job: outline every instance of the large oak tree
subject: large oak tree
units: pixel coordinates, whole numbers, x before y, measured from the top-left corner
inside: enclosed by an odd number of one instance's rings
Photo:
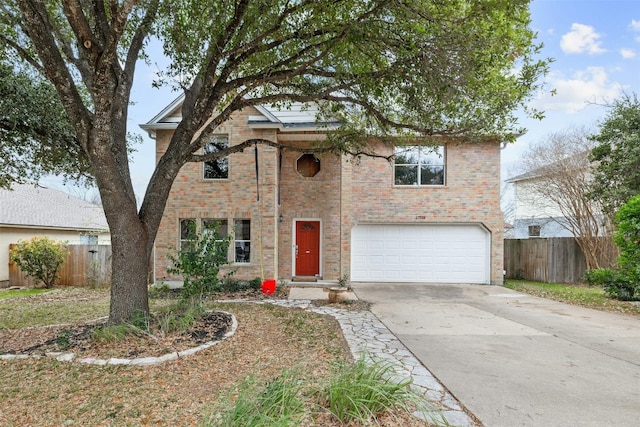
[[[148,312],[147,275],[153,244],[173,180],[184,163],[232,154],[251,142],[206,156],[197,154],[216,127],[229,118],[233,112],[253,105],[317,101],[329,117],[340,120],[343,126],[320,148],[343,151],[364,140],[363,135],[463,136],[467,141],[487,137],[509,140],[519,131],[514,114],[539,86],[539,78],[546,72],[547,62],[536,58],[540,47],[534,44],[534,33],[530,30],[529,0],[48,0],[0,0],[3,10],[0,20],[0,40],[53,83],[75,132],[74,148],[85,154],[97,183],[111,232],[113,253],[110,323],[122,322],[140,310]],[[171,64],[163,73],[157,84],[173,84],[185,93],[181,120],[165,153],[159,160],[139,209],[132,186],[126,148],[126,121],[136,61],[147,54],[145,47],[151,37],[159,39]]]
[[[60,175],[77,182],[91,180],[90,167],[78,144],[75,143],[74,131],[52,84],[48,81],[8,62],[0,60],[0,188],[10,188],[13,182],[37,181],[42,175]]]

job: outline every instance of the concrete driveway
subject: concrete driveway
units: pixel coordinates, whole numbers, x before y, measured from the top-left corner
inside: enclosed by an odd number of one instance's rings
[[[372,311],[445,386],[452,394],[487,426],[640,426],[640,319],[586,309],[518,293],[499,286],[469,285],[351,283],[358,298],[372,303]]]

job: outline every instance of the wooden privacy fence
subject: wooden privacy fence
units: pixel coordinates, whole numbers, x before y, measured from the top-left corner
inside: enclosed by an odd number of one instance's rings
[[[110,284],[111,278],[111,255],[112,253],[110,245],[67,245],[67,256],[61,267],[59,278],[55,284],[59,286],[105,286]],[[9,266],[9,286],[34,286],[35,281],[32,277],[27,278],[25,273],[21,271],[16,263],[10,261]],[[16,244],[11,244],[9,250],[16,246]]]
[[[582,283],[586,265],[584,255],[574,238],[542,238],[520,239],[504,239],[504,267],[506,271],[505,279],[520,279],[551,283]],[[603,247],[609,248],[610,253],[604,254],[603,259],[617,260],[617,249],[611,242],[610,238],[601,238]]]

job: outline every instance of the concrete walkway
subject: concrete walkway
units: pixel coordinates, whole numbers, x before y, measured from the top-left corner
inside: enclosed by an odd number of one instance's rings
[[[365,284],[352,284],[358,297],[373,304],[371,311],[455,397],[487,426],[640,426],[640,319],[582,308],[518,293],[502,287],[481,285]]]

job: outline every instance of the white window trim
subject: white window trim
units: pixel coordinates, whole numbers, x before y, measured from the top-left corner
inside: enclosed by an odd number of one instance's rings
[[[447,186],[447,172],[448,168],[447,159],[447,146],[443,144],[438,146],[442,148],[443,152],[442,154],[443,180],[443,184],[423,184],[419,183],[411,184],[396,184],[396,163],[394,158],[393,171],[393,186],[400,188],[421,188],[425,187],[440,188]],[[400,166],[417,166],[417,179],[420,180],[420,167],[424,164],[420,163],[406,163],[408,164],[401,163]],[[396,148],[402,148],[425,147],[420,145],[409,145],[405,146],[394,146],[394,157]]]

